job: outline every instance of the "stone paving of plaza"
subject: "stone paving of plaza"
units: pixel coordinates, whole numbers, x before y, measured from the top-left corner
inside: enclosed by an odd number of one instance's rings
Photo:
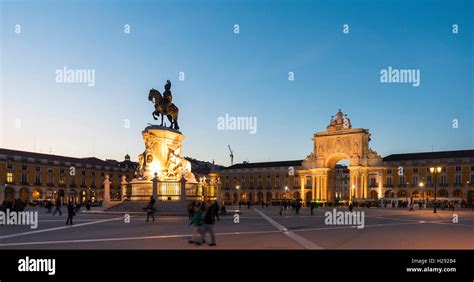
[[[316,210],[312,217],[308,208],[303,208],[299,217],[289,210],[281,218],[276,207],[265,208],[255,207],[250,209],[242,208],[239,223],[234,223],[234,207],[228,207],[229,214],[216,223],[217,247],[192,245],[188,243],[192,229],[186,216],[165,216],[157,217],[157,221],[146,223],[144,215],[131,215],[131,223],[125,223],[121,214],[102,214],[80,213],[74,218],[75,226],[65,226],[66,215],[58,216],[47,215],[41,208],[38,229],[32,229],[28,226],[0,226],[0,249],[474,249],[474,212],[459,210],[454,212],[459,218],[459,223],[452,223],[453,212],[441,210],[435,215],[431,209],[416,210],[412,213],[405,209],[377,208],[355,210],[365,211],[365,228],[359,229],[349,226],[333,226],[325,224],[324,210]]]

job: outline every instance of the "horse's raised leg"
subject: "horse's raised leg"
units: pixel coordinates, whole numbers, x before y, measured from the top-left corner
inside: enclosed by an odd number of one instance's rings
[[[170,127],[168,128],[173,128],[174,123],[173,119],[171,115],[167,115],[167,117],[170,122]]]
[[[163,126],[164,118],[163,120],[164,116],[165,115],[161,114],[161,125],[159,126]]]
[[[155,112],[152,112],[152,115],[155,120],[157,120],[156,115],[155,117]]]
[[[179,130],[178,121],[176,116],[176,119],[174,121],[174,128],[177,130]]]

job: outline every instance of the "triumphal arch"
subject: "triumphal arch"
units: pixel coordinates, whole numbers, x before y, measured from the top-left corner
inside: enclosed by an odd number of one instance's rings
[[[382,177],[383,173],[382,158],[373,150],[369,147],[370,137],[369,129],[359,128],[352,128],[350,119],[339,110],[336,115],[332,117],[326,131],[322,132],[317,132],[312,139],[314,145],[313,150],[306,158],[303,162],[303,169],[299,171],[300,182],[301,186],[301,194],[306,196],[309,191],[313,201],[330,202],[335,202],[335,185],[336,173],[335,168],[338,161],[346,159],[349,163],[350,183],[349,200],[353,201],[372,198],[378,194],[378,199],[382,192]]]

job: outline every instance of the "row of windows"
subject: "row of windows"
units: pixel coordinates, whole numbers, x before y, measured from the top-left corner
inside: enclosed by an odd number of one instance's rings
[[[6,169],[9,170],[13,170],[14,166],[14,164],[13,163],[9,161],[10,162],[6,162]],[[71,168],[77,169],[74,167],[76,166],[70,166],[69,168],[65,169],[66,168],[60,168],[60,173],[64,173],[66,169],[68,172]],[[28,170],[28,165],[21,164],[21,170],[24,171]],[[41,171],[41,167],[39,166],[35,166],[34,169],[37,172]],[[48,173],[52,173],[54,168],[48,167],[47,170]],[[82,174],[85,175],[86,171],[85,169],[82,169]],[[95,175],[95,172],[92,172],[93,175]]]
[[[458,185],[462,184],[462,176],[461,174],[457,174],[456,173],[454,181],[455,180],[454,185]],[[437,180],[437,184],[446,185],[447,183],[447,176],[445,175],[440,175],[439,180],[439,184]],[[410,182],[414,185],[418,185],[423,182],[419,182],[419,178],[417,175],[413,175],[415,176],[412,176],[412,182]],[[428,175],[426,178],[426,183],[422,183],[424,184],[431,185],[433,184],[433,179],[432,175]],[[389,186],[393,185],[392,176],[388,176],[387,179],[387,185]],[[399,176],[399,183],[403,184],[407,181],[405,176]],[[471,175],[470,176],[470,183],[474,183],[474,174],[473,174]]]
[[[387,169],[387,174],[389,174],[389,175],[393,173],[393,171],[399,171],[399,168],[394,168],[392,169]],[[415,173],[413,174],[419,173],[420,169],[417,167],[413,167],[412,169],[412,173]],[[462,166],[455,166],[455,171],[458,172],[462,172]],[[446,166],[442,166],[442,172],[446,172],[447,171],[447,167]],[[430,167],[426,167],[425,170],[428,173],[430,173]],[[473,165],[471,166],[470,167],[470,171],[474,171],[474,165]],[[407,169],[401,166],[399,167],[403,168],[403,171],[406,171]]]
[[[6,177],[6,183],[11,184],[14,180],[14,176],[12,172],[7,172]],[[21,184],[24,184],[28,183],[28,176],[26,173],[22,173],[21,176]],[[41,184],[41,175],[38,173],[36,173],[34,179],[34,183],[38,185],[39,184]],[[47,176],[47,184],[52,184],[53,182],[53,177],[50,173]],[[70,179],[70,185],[76,185],[76,176],[71,176]],[[82,186],[86,186],[86,178],[83,174],[80,178],[81,180],[81,184]],[[65,178],[62,174],[59,178],[59,183],[60,185],[65,184]],[[91,178],[90,182],[92,186],[96,186],[96,178]],[[101,184],[105,179],[105,174],[101,172]],[[113,178],[113,174],[111,174],[110,177],[111,181]],[[126,177],[130,180],[130,175]],[[95,172],[94,174],[91,176],[95,176]]]

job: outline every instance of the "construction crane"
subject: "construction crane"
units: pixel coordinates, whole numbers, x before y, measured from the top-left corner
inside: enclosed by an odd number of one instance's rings
[[[234,158],[233,152],[229,144],[228,146],[230,152],[231,164],[232,166],[233,164],[233,156]]]

